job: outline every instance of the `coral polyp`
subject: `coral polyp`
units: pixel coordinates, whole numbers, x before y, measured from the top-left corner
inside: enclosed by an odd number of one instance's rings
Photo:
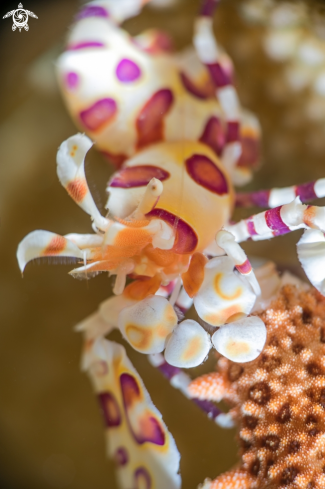
[[[193,381],[189,388],[190,393],[202,400],[224,400],[231,405],[231,414],[238,424],[242,463],[241,468],[221,476],[214,481],[204,483],[204,489],[233,489],[239,487],[243,489],[313,488],[318,489],[323,488],[325,483],[325,420],[324,416],[325,404],[325,365],[324,361],[325,345],[325,298],[313,289],[304,290],[291,285],[285,285],[268,309],[259,314],[267,328],[267,340],[262,354],[255,360],[247,364],[236,364],[224,358],[218,359],[218,372],[204,376]]]

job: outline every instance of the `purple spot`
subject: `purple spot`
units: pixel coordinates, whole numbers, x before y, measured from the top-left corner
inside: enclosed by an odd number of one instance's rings
[[[109,14],[107,10],[101,6],[91,5],[89,5],[84,8],[76,15],[75,20],[80,20],[85,18],[94,17],[99,17],[108,18]]]
[[[290,232],[290,229],[283,221],[280,214],[282,206],[280,206],[269,210],[265,212],[265,218],[267,226],[272,230],[273,230],[273,235],[276,236],[288,233]]]
[[[119,447],[116,451],[114,455],[114,458],[116,465],[121,466],[123,466],[127,464],[129,460],[129,458],[127,450],[123,447]]]
[[[162,446],[165,444],[165,435],[162,427],[159,422],[154,416],[149,414],[151,412],[147,409],[141,409],[140,413],[138,408],[143,402],[142,394],[136,379],[131,374],[123,373],[120,377],[120,381],[121,389],[127,421],[132,434],[137,443],[141,445],[147,442]],[[130,415],[132,411],[133,416]],[[134,414],[136,413],[136,420]]]
[[[239,122],[237,121],[231,121],[227,123],[227,135],[226,137],[227,143],[236,142],[240,140],[240,136],[239,131],[240,127],[239,126]]]
[[[217,167],[215,163],[206,156],[198,154],[194,154],[193,156],[187,159],[185,163],[187,171],[190,177],[199,185],[219,195],[224,195],[228,193],[228,186],[227,181],[224,175],[221,170]]]
[[[317,198],[314,187],[315,183],[316,182],[309,182],[296,186],[295,192],[296,196],[300,197],[302,202],[306,202]]]
[[[258,235],[257,231],[256,231],[254,222],[252,217],[246,220],[247,229],[249,233],[250,236]]]
[[[197,98],[201,99],[205,99],[209,98],[210,94],[199,87],[188,77],[185,73],[181,72],[180,75],[182,83],[185,89],[190,93]]]
[[[170,175],[168,172],[158,167],[149,165],[138,165],[121,169],[118,173],[114,175],[110,183],[110,187],[131,188],[136,187],[145,186],[149,183],[152,178],[156,178],[162,181],[166,180]]]
[[[217,6],[218,0],[205,0],[201,8],[200,13],[201,16],[205,16],[212,17],[214,12],[215,7]]]
[[[162,89],[155,93],[144,106],[139,113],[136,121],[136,125],[138,134],[138,140],[137,149],[141,148],[149,144],[162,140],[164,135],[164,118],[170,110],[174,100],[173,93],[168,89]]]
[[[152,488],[151,477],[148,471],[143,467],[139,467],[135,472],[134,474],[135,482],[135,489],[150,489]]]
[[[251,192],[244,193],[246,192],[240,193],[241,192],[236,193],[236,207],[250,207],[255,205],[259,207],[269,207],[269,203],[268,205],[270,194],[270,190],[261,190],[249,193]]]
[[[96,102],[88,108],[80,113],[80,118],[84,126],[88,129],[92,131],[96,131],[104,125],[111,121],[117,111],[117,105],[114,99],[109,98],[105,98]]]
[[[221,122],[217,117],[213,116],[208,121],[205,127],[202,135],[199,140],[207,145],[212,148],[219,157],[225,144],[225,134],[223,126]]]
[[[82,42],[70,45],[67,48],[68,51],[78,50],[82,49],[91,48],[105,47],[105,44],[101,42],[95,41],[89,41],[85,42]]]
[[[132,82],[136,80],[140,77],[141,73],[140,69],[136,63],[128,59],[123,59],[118,65],[116,69],[116,73],[117,77],[121,82],[126,83]]]
[[[241,264],[240,265],[236,265],[236,270],[237,268],[238,272],[244,275],[249,273],[252,271],[252,267],[248,259]]]
[[[193,253],[197,246],[198,238],[195,232],[191,227],[191,226],[177,216],[163,209],[156,208],[145,215],[151,217],[155,217],[162,220],[166,222],[175,229],[176,234],[175,241],[174,245],[172,249],[175,253],[184,254]]]
[[[252,199],[253,203],[259,207],[267,207],[269,206],[270,190],[263,190],[255,192],[252,196]]]
[[[103,392],[98,395],[98,397],[102,412],[104,420],[105,427],[118,427],[121,423],[121,416],[119,407],[117,402],[113,394],[109,392]]]
[[[224,87],[232,84],[231,76],[230,75],[224,68],[220,63],[211,63],[213,64],[208,64],[206,65],[216,86],[219,88],[223,88]]]
[[[65,82],[68,89],[72,91],[76,89],[79,83],[79,76],[77,73],[73,72],[70,72],[65,75]]]
[[[258,165],[260,158],[260,140],[258,134],[248,130],[245,131],[245,128],[241,129],[240,139],[241,145],[241,154],[237,164],[237,166],[242,167],[255,167]]]

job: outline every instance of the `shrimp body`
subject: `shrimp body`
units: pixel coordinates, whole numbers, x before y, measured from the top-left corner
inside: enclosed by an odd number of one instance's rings
[[[93,233],[61,235],[41,230],[30,233],[20,243],[17,254],[20,270],[34,258],[63,256],[77,259],[79,266],[70,272],[74,277],[87,279],[104,271],[115,277],[113,296],[102,303],[98,311],[77,326],[86,336],[82,364],[89,374],[101,404],[108,436],[108,453],[117,460],[120,485],[124,489],[136,488],[175,489],[180,488],[179,456],[175,443],[122,347],[103,338],[115,327],[134,349],[149,356],[151,362],[188,396],[189,379],[180,369],[201,365],[213,346],[228,362],[244,363],[256,360],[265,345],[267,333],[263,316],[250,313],[263,308],[277,287],[278,277],[270,270],[258,280],[246,255],[239,245],[240,241],[267,239],[299,229],[306,229],[298,245],[298,255],[307,275],[318,290],[325,296],[325,209],[304,204],[309,200],[325,196],[325,179],[287,188],[235,194],[233,186],[248,183],[259,160],[260,129],[256,118],[241,107],[233,82],[232,62],[213,37],[212,19],[217,0],[204,0],[195,25],[194,49],[178,54],[173,53],[168,35],[159,31],[149,31],[134,38],[121,29],[120,24],[140,11],[144,0],[96,0],[82,8],[70,32],[67,48],[57,62],[58,76],[68,109],[79,128],[86,133],[73,136],[62,143],[57,154],[57,172],[60,182],[74,201],[91,217]],[[108,184],[107,216],[101,215],[89,191],[83,162],[94,141],[99,150],[118,167]],[[269,209],[234,224],[230,222],[234,205],[239,207],[255,205]],[[194,400],[216,421],[220,412],[205,398]],[[199,320],[184,319],[183,315],[194,304]],[[242,488],[253,487],[251,474],[239,474],[247,479]],[[267,282],[267,298],[263,293],[259,281]],[[236,472],[232,487],[239,487]],[[233,421],[225,415],[222,422],[228,424]],[[226,487],[218,481],[210,487]]]
[[[95,1],[84,8],[70,32],[66,50],[57,61],[57,70],[62,92],[68,108],[78,127],[87,133],[106,157],[118,166],[145,146],[161,141],[178,141],[182,140],[201,141],[210,147],[220,157],[228,140],[233,138],[234,127],[228,127],[226,114],[215,94],[216,87],[207,67],[202,63],[193,48],[176,55],[173,51],[168,36],[163,32],[151,30],[133,38],[117,25],[130,14],[122,10],[122,1],[119,15],[113,13],[116,8],[112,1],[99,2]],[[239,133],[241,152],[235,163],[238,183],[244,183],[251,178],[251,170],[259,163],[259,127],[256,119],[246,111],[240,110],[238,116],[241,122]],[[230,80],[233,76],[233,67],[230,58],[220,49],[219,58],[223,72]]]
[[[184,141],[175,143],[164,143],[156,144],[138,153],[134,158],[127,160],[122,169],[115,173],[110,181],[107,189],[109,196],[107,206],[113,215],[124,219],[135,211],[151,178],[158,178],[163,184],[163,191],[156,206],[145,216],[151,219],[160,218],[172,226],[177,228],[177,237],[171,251],[181,254],[187,254],[191,255],[195,252],[202,252],[214,241],[215,235],[229,220],[232,210],[234,198],[233,186],[229,177],[218,157],[205,144],[189,141]]]

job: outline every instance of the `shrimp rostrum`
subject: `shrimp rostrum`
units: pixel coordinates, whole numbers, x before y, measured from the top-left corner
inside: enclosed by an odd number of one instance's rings
[[[252,267],[239,241],[267,239],[302,228],[306,230],[298,245],[298,254],[303,267],[310,280],[321,293],[325,292],[325,268],[319,265],[325,261],[325,210],[303,202],[325,195],[325,179],[293,187],[236,194],[233,187],[248,183],[259,160],[260,127],[256,118],[241,107],[233,82],[233,67],[230,59],[218,44],[213,34],[212,19],[217,0],[204,0],[195,25],[194,48],[179,54],[173,52],[168,35],[161,31],[150,30],[134,38],[120,28],[120,23],[139,12],[145,0],[104,0],[91,2],[79,13],[69,35],[67,48],[57,62],[58,77],[68,109],[80,130],[87,134],[78,134],[63,142],[57,153],[57,173],[60,181],[74,201],[91,217],[93,233],[61,235],[46,231],[33,231],[19,245],[17,256],[22,272],[28,262],[39,257],[73,257],[80,260],[80,266],[70,272],[74,277],[88,279],[104,271],[115,277],[114,295],[101,304],[98,311],[78,326],[85,336],[83,367],[89,372],[105,414],[105,424],[109,432],[121,433],[121,437],[109,436],[108,452],[118,460],[121,487],[154,487],[163,489],[181,486],[178,471],[179,457],[176,446],[136,371],[127,358],[123,347],[103,338],[115,328],[119,329],[124,339],[138,352],[149,355],[153,364],[177,369],[194,367],[202,363],[212,347],[233,362],[249,362],[261,353],[266,340],[266,329],[262,319],[251,314],[260,299],[261,289]],[[108,184],[107,216],[101,215],[91,195],[85,176],[84,159],[94,140],[97,147],[117,168]],[[229,223],[234,207],[256,205],[269,209],[235,224]],[[199,321],[183,319],[193,302]]]

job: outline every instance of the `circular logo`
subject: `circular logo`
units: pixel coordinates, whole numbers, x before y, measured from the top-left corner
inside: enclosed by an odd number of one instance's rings
[[[27,12],[23,9],[17,9],[13,14],[13,21],[16,26],[16,27],[21,28],[27,25],[28,17],[28,16]]]
[[[22,28],[24,28],[26,32],[27,31],[29,30],[28,22],[29,16],[38,19],[38,17],[32,12],[28,10],[23,9],[23,5],[19,2],[18,8],[9,12],[6,13],[3,17],[3,19],[7,18],[12,16],[13,21],[12,30],[14,31],[18,28],[20,33]]]

